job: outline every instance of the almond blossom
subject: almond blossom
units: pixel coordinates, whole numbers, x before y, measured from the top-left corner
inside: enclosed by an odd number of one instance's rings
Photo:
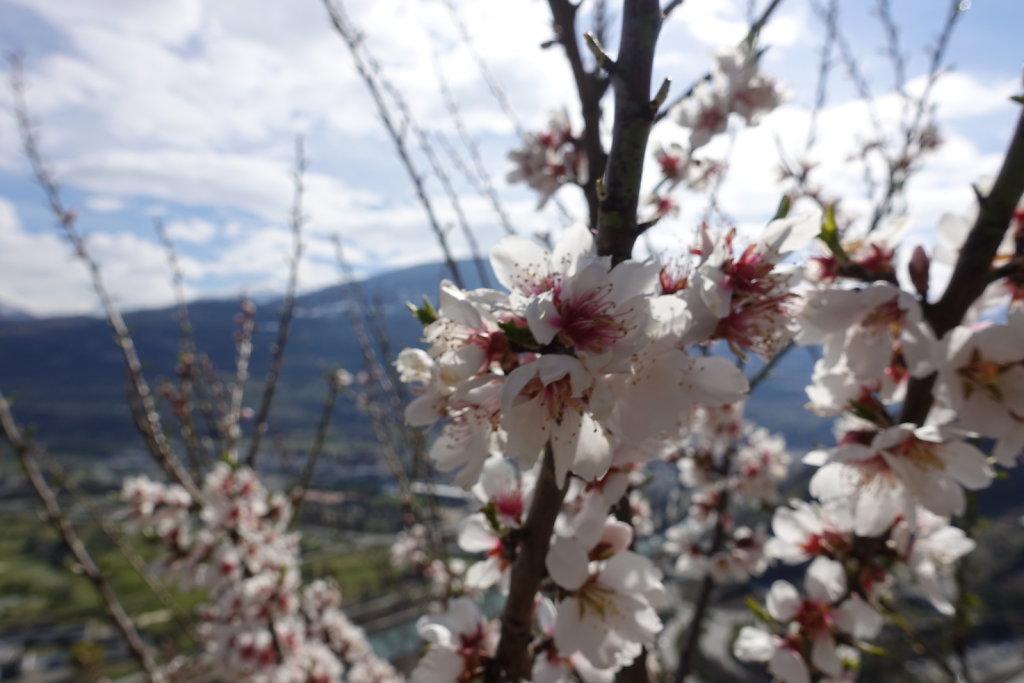
[[[864,386],[875,387],[892,363],[897,342],[911,377],[921,377],[933,371],[936,345],[931,329],[923,318],[916,300],[909,294],[887,283],[877,282],[861,289],[831,289],[809,294],[800,317],[800,329],[795,338],[797,345],[823,344],[823,356],[815,365],[811,386],[807,391],[813,411],[828,416],[840,413]]]
[[[957,588],[953,573],[957,562],[975,548],[976,542],[969,538],[962,529],[951,526],[948,518],[936,515],[925,509],[919,509],[915,515],[913,524],[906,520],[897,525],[893,532],[894,541],[918,587],[933,606],[942,614],[952,615],[956,612],[951,599],[956,597]]]
[[[674,119],[680,126],[691,129],[689,144],[692,150],[705,145],[714,136],[726,130],[730,113],[735,113],[742,117],[748,125],[754,125],[766,114],[783,102],[787,96],[783,88],[773,79],[758,71],[759,54],[749,43],[740,47],[721,51],[716,56],[710,79],[699,81],[690,97],[680,103],[673,113]]]
[[[1002,466],[1013,466],[1024,448],[1024,312],[1013,310],[1006,325],[992,325],[974,330],[960,326],[951,331],[943,341],[943,354],[946,360],[939,373],[937,392],[941,400],[956,412],[959,426],[997,439],[994,456]]]
[[[881,534],[900,518],[912,519],[915,504],[919,504],[937,514],[947,516],[963,513],[965,502],[963,488],[978,489],[988,486],[994,474],[985,457],[977,448],[939,428],[930,426],[917,428],[912,425],[899,425],[873,433],[853,433],[827,456],[826,464],[817,471],[810,482],[811,494],[824,501],[848,501],[852,508],[855,533],[862,536],[876,536]]]
[[[282,495],[268,493],[253,470],[221,463],[205,476],[202,504],[197,511],[191,498],[185,502],[177,487],[136,479],[126,482],[124,494],[139,527],[158,532],[166,554],[163,564],[186,590],[208,590],[208,600],[200,606],[198,632],[205,648],[198,663],[213,676],[232,680],[273,681],[339,681],[347,670],[346,679],[382,683],[401,680],[390,666],[376,658],[360,630],[351,624],[339,610],[340,592],[327,582],[314,582],[302,590],[300,583],[298,534],[286,531],[292,515],[291,504]],[[173,518],[192,530],[171,532],[166,525]],[[173,512],[171,519],[164,513],[164,506]]]
[[[455,683],[481,675],[483,667],[491,656],[496,643],[496,634],[473,601],[462,596],[451,601],[443,614],[422,617],[416,625],[420,635],[428,644],[428,650],[420,660],[410,676],[410,683]]]
[[[842,674],[843,666],[836,638],[842,634],[861,639],[875,637],[882,625],[882,616],[855,594],[846,597],[846,576],[842,565],[820,556],[809,566],[804,583],[806,597],[802,597],[795,587],[783,580],[772,583],[766,600],[767,612],[782,630],[777,634],[747,625],[741,630],[733,651],[740,660],[767,662],[769,672],[787,683],[810,682],[812,673],[834,676]]]
[[[546,129],[538,133],[525,133],[521,148],[509,152],[509,159],[516,164],[516,168],[507,174],[507,179],[509,183],[523,182],[539,194],[538,208],[542,208],[550,198],[563,184],[571,182],[581,183],[584,178],[586,157],[578,147],[570,126],[566,111],[553,111]]]
[[[592,534],[570,538],[558,537],[551,546],[546,559],[547,571],[565,594],[559,601],[554,636],[554,641],[560,652],[581,652],[596,668],[607,669],[628,665],[639,653],[642,645],[651,643],[662,626],[654,607],[662,603],[664,595],[660,573],[649,559],[627,550],[632,538],[632,530],[628,525],[609,519],[595,539]]]

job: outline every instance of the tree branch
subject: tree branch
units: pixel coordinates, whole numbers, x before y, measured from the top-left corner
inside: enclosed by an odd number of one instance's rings
[[[601,100],[609,82],[600,75],[600,71],[588,72],[584,66],[576,31],[576,19],[578,6],[567,0],[549,0],[549,5],[558,42],[563,46],[572,71],[580,102],[584,128],[583,148],[587,159],[587,178],[583,186],[589,214],[589,224],[593,230],[598,224],[599,203],[598,182],[605,169],[607,158],[600,135],[601,112]]]
[[[534,601],[541,582],[547,575],[545,563],[554,524],[568,489],[568,483],[560,489],[555,480],[552,448],[547,444],[528,515],[521,530],[520,543],[515,561],[511,569],[510,586],[501,620],[501,636],[494,658],[487,664],[486,681],[518,681],[529,680],[532,668],[532,658],[529,652],[532,630]]]
[[[10,81],[14,104],[14,112],[24,152],[28,158],[37,182],[43,190],[52,213],[56,219],[59,228],[74,250],[75,256],[86,265],[93,289],[100,300],[108,323],[114,331],[116,345],[121,351],[137,408],[134,417],[134,422],[155,459],[168,475],[183,487],[196,502],[201,501],[203,496],[188,473],[175,456],[165,435],[152,393],[143,372],[142,364],[131,336],[120,312],[107,289],[98,263],[93,259],[81,234],[76,227],[77,213],[65,206],[59,189],[40,151],[28,112],[23,75],[23,65],[18,57],[12,57],[10,63]]]
[[[70,523],[60,506],[55,493],[50,487],[35,458],[35,446],[23,436],[10,409],[10,404],[0,392],[0,430],[14,452],[30,484],[43,506],[49,523],[58,531],[65,545],[81,568],[83,574],[93,585],[103,603],[108,615],[122,635],[130,651],[151,681],[158,682],[164,680],[149,649],[144,643],[134,623],[123,607],[108,580],[90,554]]]
[[[600,206],[596,243],[599,254],[612,256],[613,264],[628,259],[638,236],[637,211],[639,202],[641,179],[649,135],[658,107],[651,101],[651,83],[654,52],[661,23],[661,10],[657,0],[632,0],[624,4],[620,40],[620,51],[612,78],[615,97],[615,114],[612,137]]]
[[[982,294],[988,283],[991,264],[1005,233],[1009,228],[1017,205],[1024,193],[1024,113],[1019,118],[1002,166],[988,195],[979,199],[979,212],[975,222],[960,250],[960,254],[946,290],[939,301],[932,305],[923,305],[925,317],[933,329],[936,338],[940,338],[960,323],[971,304]],[[936,380],[936,374],[910,381],[899,422],[923,424],[934,401],[932,389]]]
[[[459,268],[453,257],[445,231],[434,210],[422,177],[412,161],[404,136],[392,115],[384,99],[382,88],[371,58],[365,53],[362,34],[353,24],[347,15],[340,0],[323,0],[323,4],[336,31],[349,49],[358,72],[376,105],[380,119],[386,130],[414,188],[417,196],[426,214],[432,231],[443,253],[447,267],[455,284],[462,288],[466,287]]]
[[[285,352],[295,308],[298,272],[304,246],[302,240],[302,229],[305,221],[303,213],[304,175],[308,165],[304,150],[303,140],[300,136],[295,143],[295,157],[293,173],[294,191],[290,220],[290,225],[292,236],[292,253],[289,259],[288,279],[283,307],[278,322],[277,336],[272,349],[272,360],[266,379],[260,407],[255,419],[255,424],[248,454],[244,464],[255,469],[261,439],[268,429],[268,420],[278,381],[285,357]]]

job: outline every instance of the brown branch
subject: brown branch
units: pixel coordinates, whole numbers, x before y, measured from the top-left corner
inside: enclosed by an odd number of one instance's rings
[[[673,11],[683,4],[684,0],[670,0],[662,9],[662,15],[663,19],[668,17]]]
[[[366,370],[369,375],[366,409],[386,462],[397,482],[401,499],[407,513],[424,524],[428,532],[432,553],[439,560],[445,556],[443,534],[434,496],[428,496],[429,509],[426,515],[422,512],[412,492],[410,477],[399,456],[398,445],[407,445],[413,453],[413,465],[423,461],[425,446],[422,431],[405,428],[404,420],[402,385],[393,383],[389,373],[395,369],[380,360],[363,317],[371,318],[369,307],[361,288],[352,275],[350,266],[344,256],[340,238],[334,235],[336,258],[343,277],[341,292],[355,337],[359,345]]]
[[[940,338],[961,322],[970,305],[982,294],[988,283],[991,264],[1005,233],[1009,228],[1016,207],[1024,191],[1024,114],[1019,119],[1001,168],[988,195],[980,198],[978,216],[964,243],[948,285],[940,300],[933,304],[923,306],[926,319],[931,326],[936,337]],[[899,422],[923,424],[933,403],[934,397],[932,390],[937,377],[933,374],[929,377],[911,380]]]
[[[528,681],[532,671],[532,657],[529,651],[532,634],[534,600],[541,582],[547,575],[545,562],[555,521],[568,488],[567,484],[559,488],[555,479],[552,448],[549,443],[546,448],[527,518],[520,532],[520,543],[515,561],[512,566],[508,593],[501,619],[501,636],[494,658],[487,664],[485,681]]]
[[[715,583],[709,569],[704,577],[698,590],[697,598],[688,628],[686,641],[681,651],[678,664],[673,679],[674,683],[683,683],[690,673],[699,650],[699,641],[705,619],[707,618]],[[706,555],[710,558],[724,547],[727,535],[726,516],[730,499],[728,488],[723,487],[715,507],[716,516],[711,545]],[[723,477],[728,473],[734,449],[730,449],[724,456],[721,473]]]
[[[15,454],[29,482],[44,508],[48,521],[60,535],[63,542],[80,567],[83,575],[92,583],[105,607],[106,612],[120,632],[130,651],[152,682],[163,680],[152,654],[143,641],[134,623],[123,607],[108,579],[91,556],[61,508],[55,493],[48,483],[36,460],[36,446],[23,436],[5,397],[0,392],[0,430]]]
[[[486,62],[476,48],[474,41],[453,0],[442,0],[451,15],[463,43],[471,55],[494,98],[498,102],[499,107],[512,123],[518,137],[521,138],[525,137],[525,132],[512,106],[504,89],[491,72]]]
[[[613,77],[615,112],[611,142],[601,198],[596,242],[599,255],[610,255],[614,264],[629,258],[639,233],[637,219],[641,180],[649,135],[657,110],[657,104],[651,101],[651,83],[654,52],[661,23],[661,10],[656,0],[634,0],[624,4],[616,71]]]
[[[375,104],[380,118],[405,170],[413,185],[417,196],[427,216],[429,224],[440,247],[453,280],[460,287],[465,287],[461,273],[451,252],[446,233],[434,210],[433,205],[426,191],[424,180],[411,159],[404,135],[387,105],[371,57],[367,54],[362,33],[356,28],[347,15],[340,0],[323,0],[323,4],[336,31],[348,48],[353,58],[357,71],[364,82]]]
[[[600,201],[597,187],[607,162],[607,157],[600,135],[600,125],[602,116],[601,101],[610,81],[600,73],[600,68],[590,73],[584,66],[576,31],[576,19],[578,6],[569,0],[548,0],[557,40],[563,47],[571,68],[579,99],[584,126],[582,143],[587,160],[587,178],[582,187],[587,202],[591,229],[597,228]]]
[[[811,111],[804,151],[805,156],[810,152],[817,140],[817,127],[818,119],[827,99],[827,90],[829,77],[832,69],[832,53],[835,40],[835,31],[837,26],[838,0],[829,0],[829,7],[825,10],[826,22],[826,34],[822,43],[819,61],[815,92],[815,97]]]
[[[517,233],[512,225],[507,213],[495,188],[490,175],[484,163],[476,142],[469,133],[462,118],[459,107],[438,64],[437,73],[440,90],[446,106],[455,128],[463,145],[467,150],[472,161],[476,172],[475,179],[466,168],[464,172],[471,182],[477,186],[477,190],[489,200],[493,209],[499,218],[503,228],[508,235],[513,235]],[[453,158],[458,158],[452,153]]]
[[[154,229],[160,242],[164,247],[172,277],[172,287],[176,304],[175,319],[180,329],[179,350],[179,384],[171,406],[179,422],[181,435],[189,461],[190,470],[193,477],[199,477],[203,467],[209,460],[209,456],[199,439],[192,413],[192,398],[195,378],[195,364],[197,353],[192,324],[183,286],[184,280],[178,253],[166,229],[163,220],[158,217],[154,219]]]
[[[60,191],[40,151],[28,112],[22,64],[19,58],[13,56],[10,61],[10,81],[14,104],[14,112],[24,152],[28,158],[36,180],[42,189],[60,230],[73,249],[76,257],[86,266],[95,292],[100,300],[108,323],[114,331],[115,341],[121,352],[138,409],[134,417],[134,421],[156,461],[170,477],[186,489],[195,501],[201,501],[203,497],[191,477],[175,456],[164,433],[153,395],[143,373],[142,364],[129,331],[118,308],[106,287],[99,265],[90,254],[85,240],[76,227],[77,213],[64,205]]]
[[[320,456],[322,452],[338,394],[342,386],[339,372],[330,372],[327,377],[327,391],[323,401],[321,415],[317,425],[313,442],[302,473],[297,484],[293,487],[291,498],[293,509],[292,523],[298,520],[301,506],[307,493]]]
[[[931,54],[928,75],[924,91],[918,100],[913,119],[904,128],[904,137],[902,146],[896,156],[886,160],[889,167],[886,189],[880,202],[875,208],[868,228],[869,232],[875,230],[883,218],[891,213],[896,198],[901,192],[915,170],[911,160],[925,151],[920,144],[920,136],[925,126],[925,117],[933,87],[940,74],[943,59],[955,26],[961,14],[960,0],[952,0],[944,25]]]
[[[375,76],[389,94],[402,117],[402,127],[412,131],[416,138],[421,151],[428,161],[448,199],[470,251],[482,285],[490,289],[491,284],[486,261],[484,260],[473,230],[462,207],[461,201],[446,170],[424,130],[418,125],[405,99],[397,88],[385,78],[376,60],[368,59],[369,64],[375,71]]]
[[[811,2],[812,9],[822,22],[838,50],[838,54],[849,79],[853,84],[859,96],[865,103],[872,126],[878,139],[882,140],[885,136],[884,129],[874,99],[869,82],[862,72],[858,61],[849,42],[839,27],[841,23],[839,18],[838,11],[834,11],[832,6],[827,10],[816,2]]]
[[[906,79],[906,70],[905,57],[900,46],[899,29],[892,15],[891,0],[876,0],[876,14],[881,24],[886,37],[886,48],[893,71],[894,87],[895,91],[905,98],[906,94],[904,90]]]
[[[305,220],[303,213],[304,181],[304,174],[309,164],[305,156],[303,139],[299,136],[295,143],[295,157],[293,173],[294,192],[290,220],[293,247],[289,262],[288,278],[283,306],[278,322],[277,335],[272,351],[272,359],[266,379],[260,407],[255,418],[253,433],[245,465],[255,468],[261,439],[268,429],[268,420],[278,381],[285,357],[285,350],[288,342],[291,323],[295,312],[298,271],[303,250],[302,231]]]

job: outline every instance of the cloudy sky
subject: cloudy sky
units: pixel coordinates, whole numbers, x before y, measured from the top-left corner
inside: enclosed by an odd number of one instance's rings
[[[304,135],[308,157],[306,249],[300,285],[308,291],[337,281],[331,236],[339,234],[359,272],[368,273],[441,259],[408,179],[394,153],[345,46],[333,33],[320,0],[0,0],[0,48],[24,54],[30,107],[39,126],[40,141],[120,304],[127,309],[171,303],[170,273],[151,223],[160,216],[181,253],[188,296],[260,295],[282,289],[288,248],[293,140]],[[442,71],[517,229],[526,234],[555,229],[565,222],[553,207],[537,213],[533,196],[505,182],[508,150],[518,144],[513,124],[497,105],[442,0],[348,0],[346,6],[390,80],[401,90],[422,126],[463,153],[437,85]],[[965,211],[971,200],[970,182],[996,171],[1018,107],[1007,100],[1020,84],[1019,26],[1024,25],[1024,2],[972,0],[948,49],[953,70],[940,81],[934,95],[945,143],[909,188],[909,209],[917,234],[925,234],[945,211]],[[754,128],[718,138],[706,155],[729,159],[731,170],[718,195],[723,211],[743,227],[764,224],[779,199],[775,181],[780,147],[793,156],[803,151],[824,32],[810,0],[786,0],[764,34],[764,69],[790,86],[794,99]],[[0,103],[0,302],[39,315],[93,312],[97,307],[84,273],[57,234],[21,153],[5,90]],[[538,47],[552,37],[545,1],[455,0],[473,41],[527,128],[541,127],[552,109],[576,107],[568,68],[559,50]],[[712,50],[737,43],[747,30],[748,0],[689,0],[669,18],[662,34],[655,77],[671,76],[679,92],[707,69]],[[852,212],[867,210],[860,165],[849,158],[870,134],[865,109],[839,66],[833,72],[812,158],[822,161],[820,180]],[[876,109],[887,122],[901,111],[873,0],[840,0],[842,29],[872,86]],[[921,89],[929,49],[948,11],[946,0],[893,0],[912,93]],[[684,196],[682,213],[650,233],[657,248],[672,249],[684,241],[704,211],[705,198]],[[478,239],[487,248],[504,234],[488,204],[453,170]],[[437,181],[427,184],[446,223],[454,218]],[[665,122],[653,134],[659,140],[685,140],[685,132]],[[561,195],[571,211],[580,205],[571,188]],[[451,235],[457,255],[469,254],[457,231]]]

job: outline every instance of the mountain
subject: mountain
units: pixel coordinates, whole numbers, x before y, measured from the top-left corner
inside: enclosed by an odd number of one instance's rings
[[[126,405],[127,382],[119,350],[104,319],[79,316],[32,320],[0,319],[0,390],[13,399],[18,420],[35,428],[38,437],[52,452],[93,457],[114,453],[139,443]],[[356,372],[362,369],[361,353],[351,329],[340,287],[335,286],[299,297],[272,417],[271,430],[287,439],[309,440],[318,418],[325,388],[324,371],[340,367]],[[829,438],[829,423],[803,411],[804,388],[814,360],[802,349],[792,351],[776,368],[771,379],[762,385],[747,411],[753,418],[784,433],[792,446],[803,450]],[[371,277],[361,283],[367,298],[379,306],[394,350],[419,344],[422,328],[405,307],[407,301],[419,302],[425,293],[436,302],[438,283],[447,274],[442,264],[428,264]],[[174,377],[180,338],[173,308],[132,312],[124,315],[154,390],[162,379]],[[207,300],[190,303],[189,310],[197,345],[223,374],[233,371],[238,300]],[[246,405],[257,405],[271,357],[281,303],[279,299],[258,305]],[[332,433],[342,440],[372,442],[373,434],[365,419],[349,401],[339,400]],[[468,286],[479,286],[471,261],[461,267]]]
[[[40,319],[0,319],[0,390],[13,399],[16,415],[22,423],[34,427],[40,439],[54,452],[97,457],[138,443],[126,402],[128,384],[119,350],[104,319],[82,316]],[[361,352],[353,335],[339,285],[298,297],[271,426],[285,433],[311,434],[324,394],[323,372],[341,366],[355,373],[362,368]],[[372,277],[360,283],[368,299],[381,307],[383,323],[397,349],[418,343],[422,328],[405,307],[405,301],[420,301],[424,293],[436,300],[439,280],[447,274],[442,264],[428,264]],[[130,312],[124,316],[145,367],[146,375],[154,390],[163,379],[173,377],[181,338],[173,308]],[[188,305],[197,347],[208,355],[222,374],[234,371],[237,300],[201,300]],[[246,405],[257,404],[271,357],[282,299],[258,305]],[[358,438],[371,439],[372,433],[347,401],[339,401],[336,422],[355,432]],[[471,286],[477,286],[469,261],[461,267]]]
[[[29,313],[0,301],[0,321],[24,321],[31,320],[35,317]]]

